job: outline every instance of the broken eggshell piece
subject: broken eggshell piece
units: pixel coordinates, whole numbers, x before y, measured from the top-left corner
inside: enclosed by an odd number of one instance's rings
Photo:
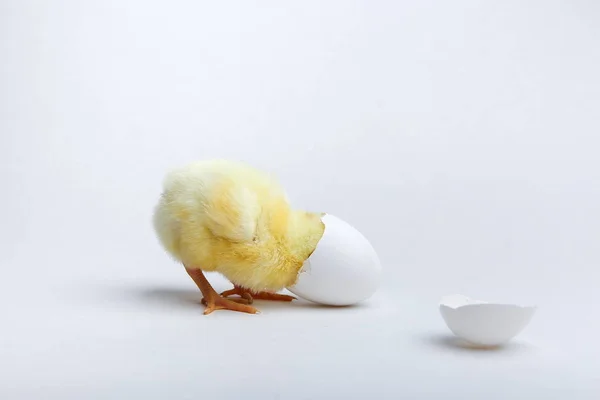
[[[449,329],[457,336],[473,344],[480,346],[498,346],[507,342],[517,335],[527,326],[536,310],[536,306],[524,306],[513,304],[489,303],[471,299],[462,295],[452,295],[443,297],[440,303],[440,312]]]
[[[332,215],[326,214],[321,218],[326,228],[315,250],[305,262],[294,285],[288,288],[289,291],[307,300],[322,304],[336,306],[343,306],[355,304],[368,298],[376,291],[380,283],[381,265],[374,249],[366,238],[356,229],[344,221]]]

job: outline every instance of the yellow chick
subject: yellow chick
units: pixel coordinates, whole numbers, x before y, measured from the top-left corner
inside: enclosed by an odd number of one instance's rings
[[[169,172],[164,181],[162,195],[155,209],[153,224],[161,243],[168,253],[181,262],[202,293],[207,315],[219,308],[256,314],[257,309],[249,305],[255,299],[291,301],[294,297],[275,293],[281,289],[293,285],[304,262],[313,253],[326,228],[321,220],[322,214],[292,210],[284,191],[275,180],[268,175],[242,163],[223,160],[211,160],[195,162]],[[233,282],[234,288],[219,295],[212,287],[202,271],[217,271]],[[238,294],[240,298],[226,298]]]

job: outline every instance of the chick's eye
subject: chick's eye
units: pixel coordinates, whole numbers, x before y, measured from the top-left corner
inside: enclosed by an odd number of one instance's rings
[[[256,236],[253,236],[252,240],[254,243],[258,242],[258,236],[254,235]]]

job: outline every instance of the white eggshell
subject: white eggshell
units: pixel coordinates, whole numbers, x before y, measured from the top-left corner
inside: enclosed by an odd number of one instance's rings
[[[440,303],[440,311],[444,320],[451,331],[457,336],[473,344],[481,346],[496,346],[506,343],[522,331],[530,321],[536,309],[534,306],[523,306],[515,304],[509,304],[489,303],[472,299],[461,295],[451,295],[443,298]]]
[[[381,265],[376,253],[367,239],[356,229],[344,221],[334,216],[327,214],[321,218],[325,226],[324,233],[315,250],[305,262],[294,285],[287,290],[307,300],[322,304],[339,306],[355,304],[368,298],[375,292],[380,283]]]

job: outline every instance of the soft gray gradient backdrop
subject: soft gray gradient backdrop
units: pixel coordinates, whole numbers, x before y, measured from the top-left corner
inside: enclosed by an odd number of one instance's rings
[[[0,399],[338,399],[597,399],[600,395],[599,297],[600,268],[600,7],[596,1],[266,1],[262,2],[148,1],[41,1],[0,0],[0,148],[2,184],[0,234]],[[264,313],[254,316],[220,312],[204,318],[198,292],[181,267],[169,260],[157,243],[149,221],[165,170],[187,161],[214,157],[241,159],[278,174],[296,206],[335,214],[349,221],[371,239],[385,266],[385,283],[375,297],[356,309],[322,309],[299,302],[292,305],[258,304]],[[534,321],[512,345],[497,351],[469,351],[451,340],[436,307],[440,296],[458,292],[478,298],[539,304]],[[228,288],[225,281],[212,277],[218,290]]]

